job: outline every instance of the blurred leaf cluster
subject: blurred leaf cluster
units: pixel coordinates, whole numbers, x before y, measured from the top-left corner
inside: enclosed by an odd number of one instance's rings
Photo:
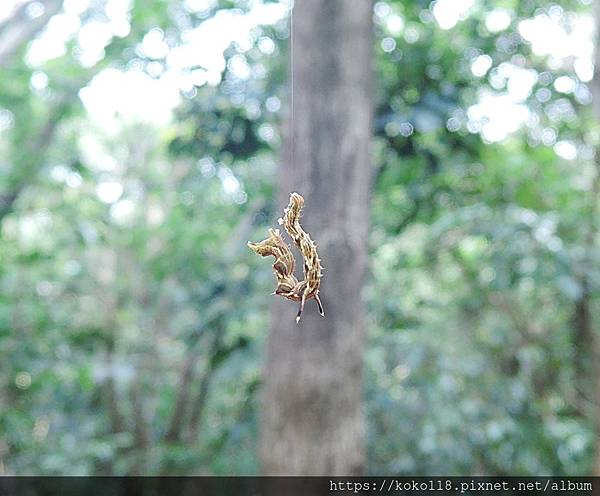
[[[80,23],[61,54],[38,64],[30,60],[34,42],[26,43],[0,71],[0,473],[87,474],[255,473],[259,470],[256,451],[261,362],[272,280],[270,268],[245,249],[246,240],[258,238],[279,211],[273,200],[285,113],[289,26],[287,15],[251,27],[247,41],[225,45],[218,78],[207,67],[183,67],[174,116],[163,124],[128,117],[117,109],[109,127],[92,118],[84,96],[103,74],[136,73],[158,83],[175,62],[169,58],[210,21],[225,15],[250,18],[264,6],[287,8],[286,3],[248,0],[129,1],[125,14],[127,28],[108,35],[95,60],[86,59],[81,33],[111,22],[115,0],[89,0],[75,13]],[[370,278],[365,288],[369,333],[366,355],[369,469],[373,473],[424,474],[588,474],[598,440],[593,428],[598,411],[588,373],[590,346],[578,320],[583,310],[598,315],[598,176],[594,156],[599,136],[590,108],[591,90],[572,58],[560,59],[536,49],[527,32],[528,21],[545,18],[569,31],[591,12],[586,2],[474,0],[452,26],[442,26],[435,14],[447,1],[386,0],[374,6],[376,77]],[[483,97],[500,97],[525,85],[509,132],[499,136],[481,103]]]

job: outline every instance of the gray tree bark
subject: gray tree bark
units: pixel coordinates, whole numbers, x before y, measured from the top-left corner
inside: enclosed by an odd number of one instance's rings
[[[288,203],[290,192],[296,191],[305,197],[305,207],[302,222],[305,229],[316,242],[325,269],[320,292],[326,317],[320,317],[314,300],[308,301],[299,326],[295,321],[297,306],[286,300],[277,298],[272,305],[272,322],[267,344],[262,403],[260,453],[264,474],[359,474],[365,467],[365,418],[363,406],[363,355],[365,327],[361,292],[367,262],[368,210],[371,185],[370,148],[373,106],[372,73],[372,4],[370,0],[298,0],[294,8],[293,19],[291,86],[293,106],[286,139],[279,185],[278,205],[282,208]]]

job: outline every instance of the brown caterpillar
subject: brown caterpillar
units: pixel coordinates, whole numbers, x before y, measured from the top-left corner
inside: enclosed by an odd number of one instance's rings
[[[290,195],[289,205],[284,211],[284,216],[277,221],[283,226],[302,254],[304,261],[303,268],[304,280],[299,282],[294,274],[295,264],[295,259],[288,244],[283,239],[278,229],[269,229],[269,238],[257,243],[248,242],[248,246],[257,254],[263,256],[275,256],[273,268],[277,281],[277,288],[273,294],[280,295],[293,301],[300,301],[300,306],[296,318],[298,324],[307,299],[314,298],[318,306],[320,314],[325,316],[319,294],[320,280],[322,276],[322,268],[315,244],[300,224],[300,216],[304,201],[302,196],[295,192]]]

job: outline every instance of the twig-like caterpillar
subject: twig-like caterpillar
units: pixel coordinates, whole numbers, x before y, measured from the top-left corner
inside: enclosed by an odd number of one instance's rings
[[[280,295],[293,301],[300,301],[300,306],[295,321],[299,322],[306,301],[313,297],[317,303],[320,314],[324,316],[323,308],[319,296],[320,280],[322,276],[322,268],[315,244],[300,224],[300,216],[304,201],[303,197],[297,193],[291,193],[288,207],[284,211],[284,216],[277,221],[283,226],[302,254],[304,261],[303,267],[304,281],[299,281],[294,274],[295,260],[290,248],[280,234],[278,229],[269,229],[269,237],[258,243],[248,242],[248,246],[257,254],[263,256],[275,256],[273,267],[277,282],[277,288],[273,294]]]

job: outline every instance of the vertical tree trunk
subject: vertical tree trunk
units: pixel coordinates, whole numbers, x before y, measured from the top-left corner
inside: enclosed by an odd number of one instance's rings
[[[361,292],[367,260],[368,212],[371,181],[369,152],[372,120],[372,5],[370,0],[298,0],[293,15],[292,99],[293,105],[280,176],[278,206],[287,206],[290,192],[296,191],[306,198],[302,224],[316,242],[325,269],[320,293],[326,316],[320,317],[314,299],[308,302],[299,325],[295,323],[296,305],[279,298],[273,302],[271,329],[267,344],[262,410],[260,452],[264,472],[268,474],[357,474],[363,470],[365,462],[365,421],[363,407],[363,341],[365,330]]]

